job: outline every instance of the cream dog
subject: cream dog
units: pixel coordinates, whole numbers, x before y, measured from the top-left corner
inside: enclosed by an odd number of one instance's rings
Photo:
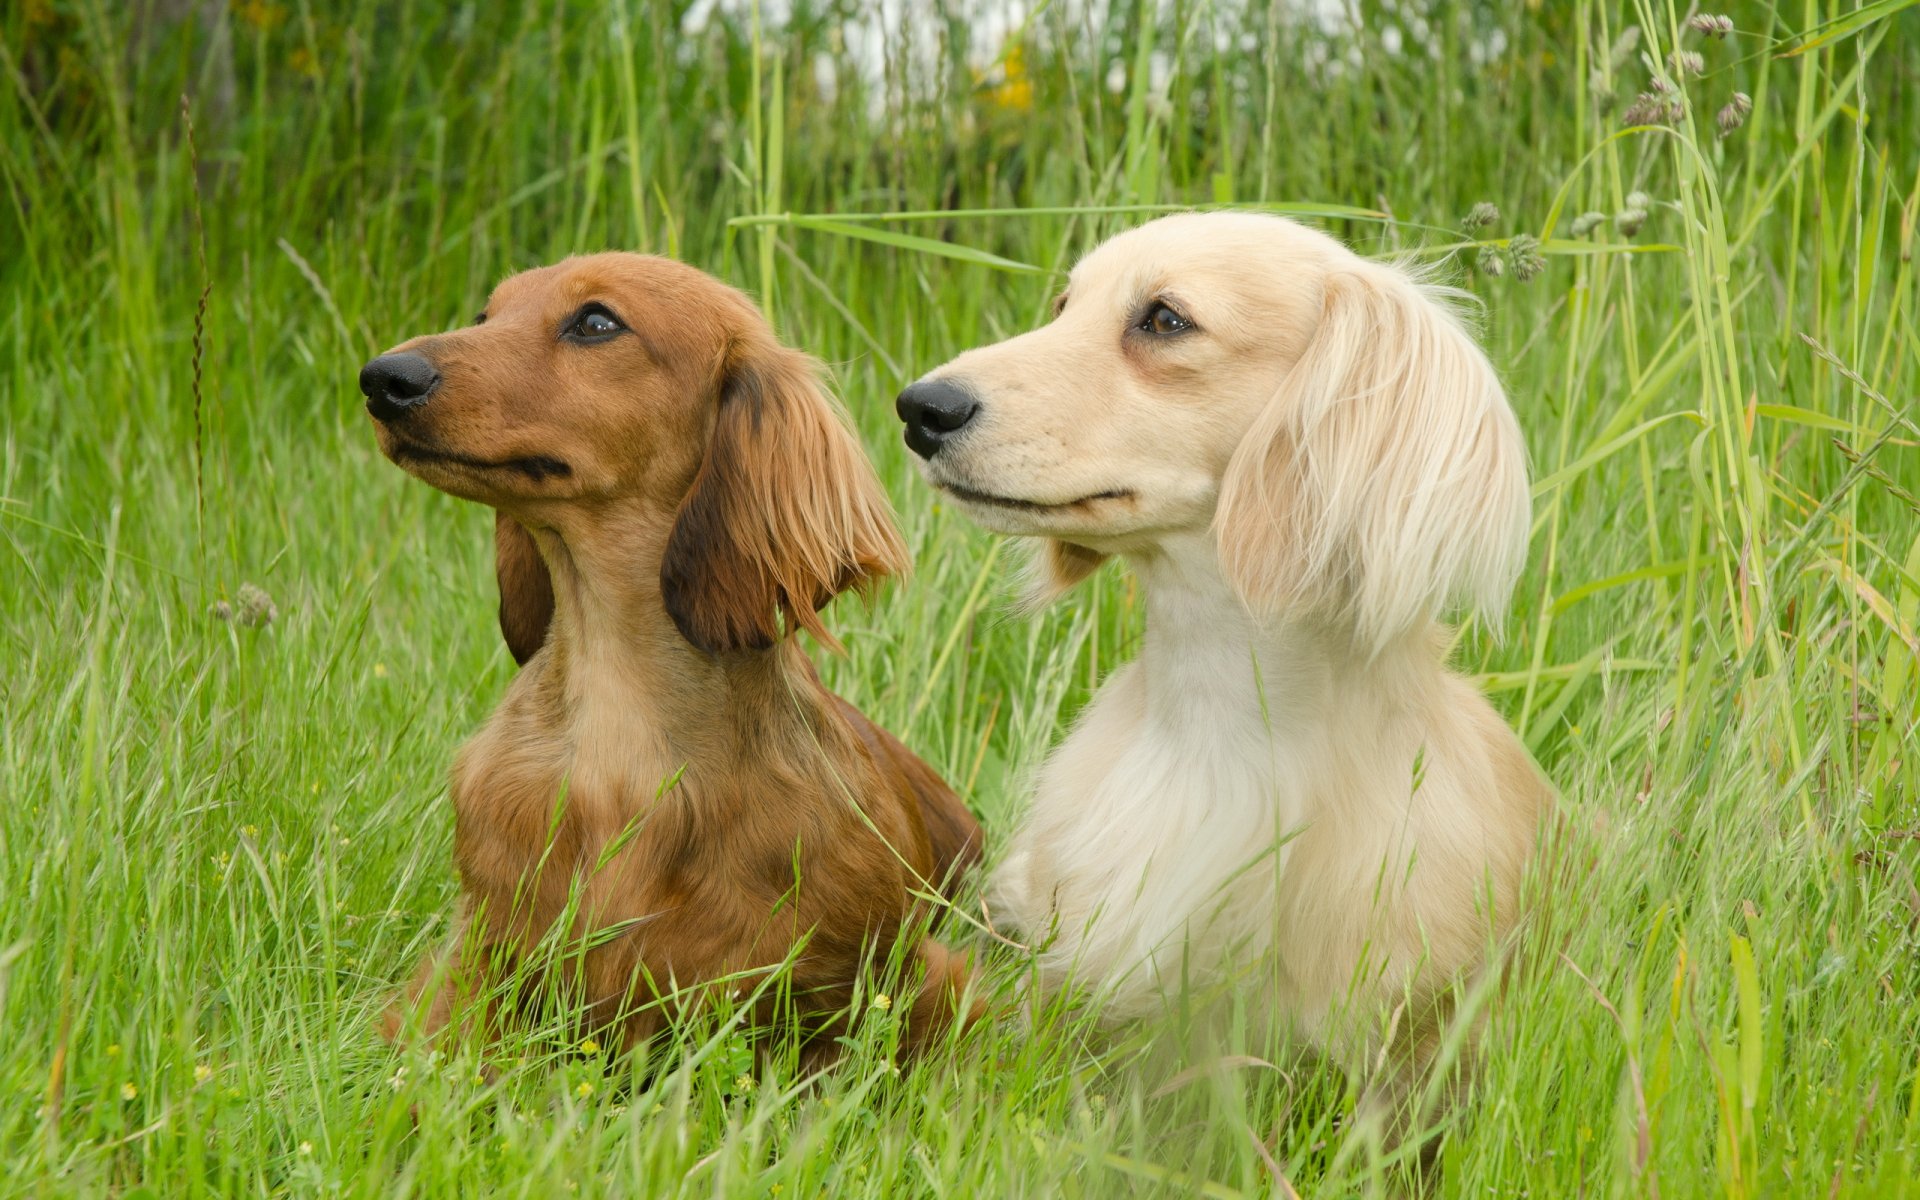
[[[1039,594],[1057,595],[1113,554],[1125,558],[1145,589],[1149,619],[1139,658],[1116,671],[1039,773],[1030,811],[991,884],[997,911],[1035,945],[1042,981],[1095,986],[1111,1018],[1146,1016],[1182,987],[1235,991],[1395,1097],[1420,1077],[1438,1045],[1456,981],[1481,975],[1515,922],[1520,884],[1550,792],[1516,737],[1474,686],[1446,670],[1440,612],[1452,604],[1497,617],[1525,558],[1530,506],[1524,444],[1493,367],[1453,312],[1453,295],[1291,221],[1243,212],[1169,216],[1109,240],[1077,265],[1045,328],[964,354],[907,388],[897,406],[927,480],[988,529],[1039,538]]]

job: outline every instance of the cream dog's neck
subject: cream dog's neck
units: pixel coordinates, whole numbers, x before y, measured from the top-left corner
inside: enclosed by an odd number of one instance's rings
[[[1372,902],[1395,892],[1424,816],[1412,802],[1416,772],[1446,680],[1430,638],[1412,634],[1363,662],[1338,627],[1322,619],[1254,617],[1221,574],[1211,534],[1201,530],[1125,554],[1147,591],[1147,627],[1138,658],[1115,671],[1038,776],[1034,807],[995,880],[995,898],[1016,926],[1040,943],[1043,975],[1104,980],[1110,1017],[1146,1015],[1171,987],[1223,983],[1250,969],[1281,993],[1282,1009],[1310,1027],[1319,1024],[1372,934]]]
[[[1185,738],[1246,737],[1257,731],[1260,742],[1311,745],[1316,755],[1345,742],[1355,720],[1379,729],[1427,689],[1420,685],[1442,672],[1432,627],[1402,636],[1376,655],[1361,655],[1344,625],[1311,613],[1255,615],[1224,577],[1211,531],[1192,531],[1168,535],[1152,547],[1123,555],[1147,594],[1147,623],[1139,658],[1150,719]],[[1294,754],[1296,769],[1308,754]]]

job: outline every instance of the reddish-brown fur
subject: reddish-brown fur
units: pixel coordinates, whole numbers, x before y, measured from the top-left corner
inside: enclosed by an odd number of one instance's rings
[[[523,668],[487,725],[459,752],[451,778],[462,901],[447,951],[429,958],[386,1022],[395,1037],[414,1019],[431,1035],[462,1015],[483,1038],[547,991],[566,995],[583,1029],[635,1046],[716,987],[747,996],[778,963],[795,958],[788,995],[812,1056],[828,1056],[864,969],[887,959],[902,929],[924,914],[914,894],[947,889],[979,855],[980,829],[954,793],[903,745],[823,687],[791,635],[801,627],[832,644],[816,613],[833,595],[904,567],[904,552],[872,472],[802,355],[780,345],[747,298],[696,270],[664,259],[604,253],[521,274],[502,283],[477,326],[403,344],[433,362],[442,381],[426,403],[377,426],[384,453],[433,486],[495,507],[501,631]],[[914,948],[925,978],[908,1011],[904,1046],[911,1053],[944,1034],[963,1002],[967,965],[931,938]],[[605,305],[626,328],[597,345],[566,340],[567,323],[590,301]],[[514,967],[538,985],[490,1007],[477,1002]],[[553,956],[553,939],[580,952]],[[771,993],[757,1015],[775,1018]]]

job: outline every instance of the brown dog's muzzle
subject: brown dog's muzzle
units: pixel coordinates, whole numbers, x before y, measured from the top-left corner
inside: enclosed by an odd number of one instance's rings
[[[441,383],[441,376],[432,362],[414,351],[383,354],[365,365],[359,375],[359,387],[366,398],[366,408],[371,416],[384,424],[397,421],[428,401]]]

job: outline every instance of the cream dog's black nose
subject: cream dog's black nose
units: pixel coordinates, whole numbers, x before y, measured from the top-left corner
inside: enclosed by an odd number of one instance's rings
[[[365,364],[359,375],[359,386],[366,399],[366,408],[373,417],[384,422],[391,421],[427,401],[440,382],[439,372],[428,359],[418,353],[405,352],[382,355]]]
[[[908,386],[896,400],[896,412],[905,425],[905,442],[921,458],[932,459],[941,447],[968,424],[979,411],[981,403],[963,386],[954,382],[936,379],[919,381]]]

